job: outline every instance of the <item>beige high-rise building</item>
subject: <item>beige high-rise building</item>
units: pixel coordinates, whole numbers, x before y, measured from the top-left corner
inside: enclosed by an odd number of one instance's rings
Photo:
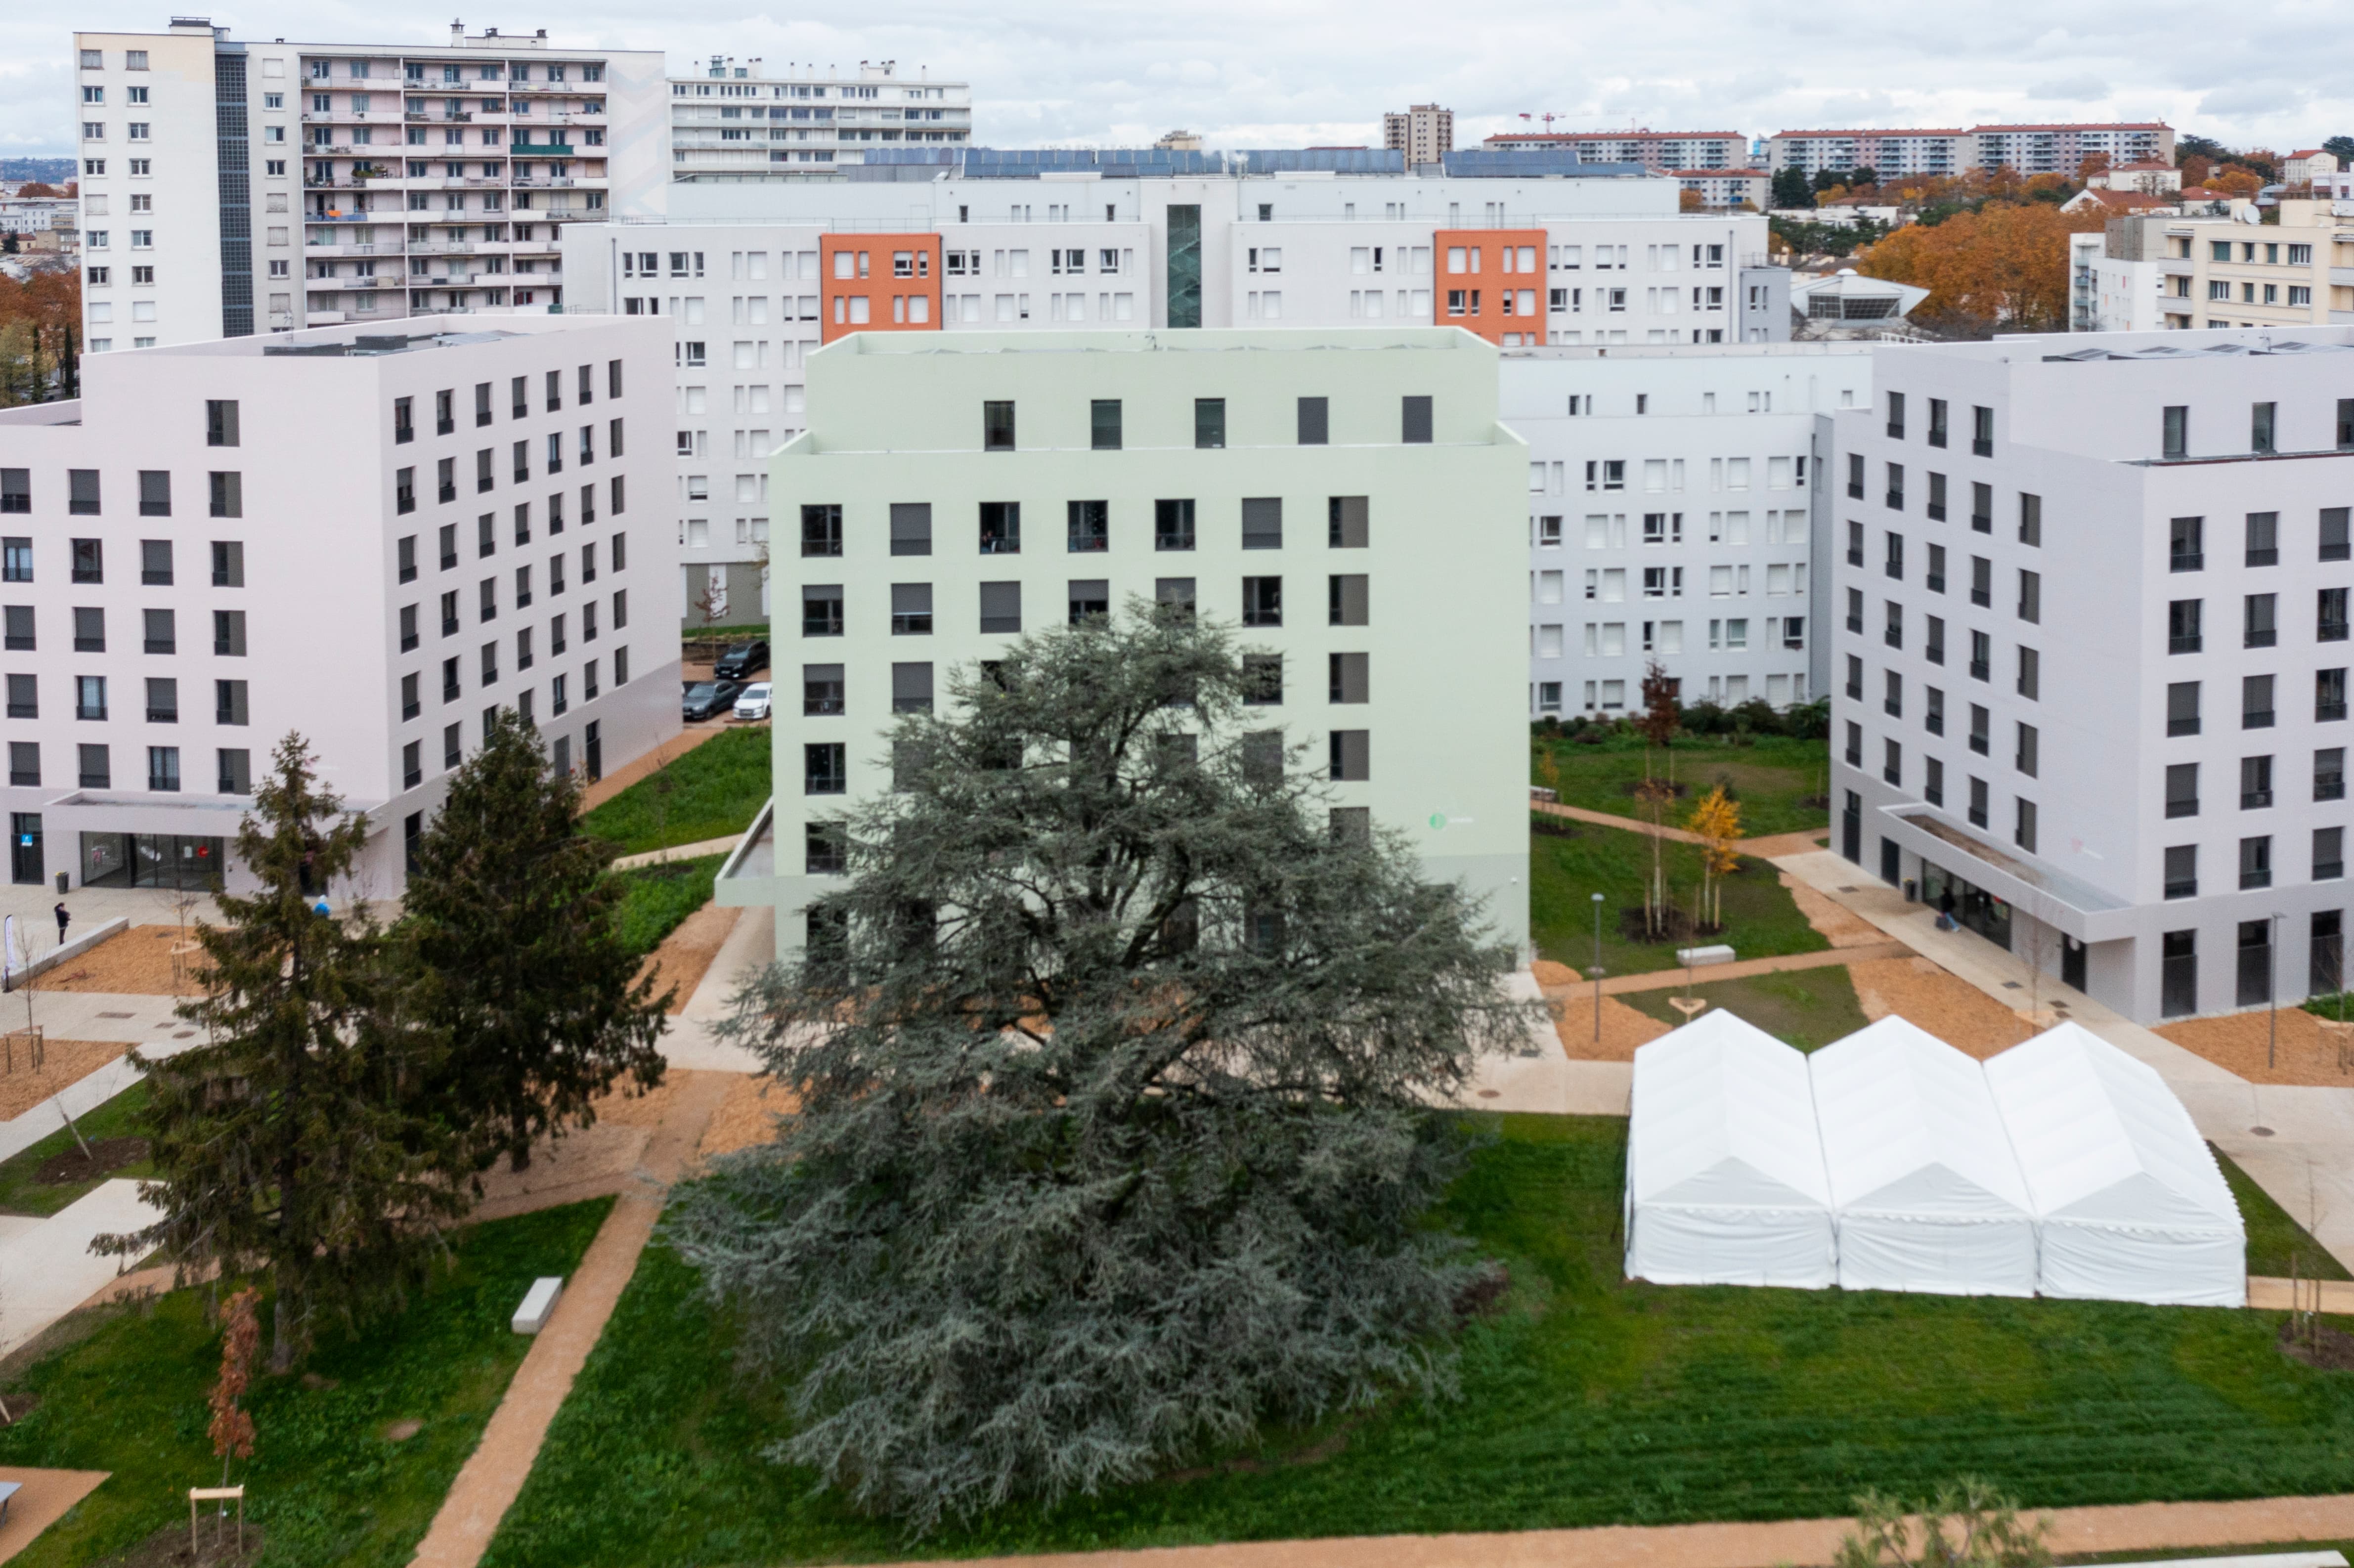
[[[1403,112],[1385,112],[1384,118],[1384,147],[1405,154],[1408,166],[1438,162],[1442,154],[1453,150],[1453,111],[1435,104],[1416,105]]]

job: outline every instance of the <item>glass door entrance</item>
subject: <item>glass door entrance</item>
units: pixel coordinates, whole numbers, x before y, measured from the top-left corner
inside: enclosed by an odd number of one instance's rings
[[[1922,863],[1924,900],[1965,927],[2008,951],[2011,942],[2011,906],[2005,901],[1924,859]]]

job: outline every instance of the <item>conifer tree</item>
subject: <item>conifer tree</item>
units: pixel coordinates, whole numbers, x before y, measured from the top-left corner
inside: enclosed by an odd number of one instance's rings
[[[635,977],[641,960],[622,944],[616,918],[621,888],[606,872],[612,850],[578,830],[579,783],[551,772],[535,730],[510,711],[502,711],[477,752],[457,770],[440,812],[419,842],[400,929],[423,1014],[448,1047],[435,1099],[465,1125],[477,1159],[485,1165],[503,1152],[521,1171],[536,1136],[593,1122],[593,1100],[626,1075],[642,1088],[659,1084],[664,1064],[657,1046],[670,997]]]
[[[178,1011],[207,1030],[207,1043],[165,1058],[133,1057],[151,1086],[143,1122],[158,1175],[140,1192],[164,1216],[143,1232],[99,1238],[97,1250],[136,1256],[160,1246],[186,1277],[216,1263],[225,1277],[266,1271],[274,1287],[270,1368],[287,1371],[324,1314],[351,1321],[398,1300],[438,1253],[438,1228],[466,1203],[453,1171],[453,1143],[423,1100],[435,1043],[408,1012],[385,935],[362,905],[340,920],[316,913],[302,889],[305,864],[322,890],[353,866],[369,827],[319,785],[306,742],[292,732],[281,743],[237,838],[237,857],[260,883],[250,894],[216,894],[226,923],[196,927],[207,964],[205,994]]]
[[[1331,802],[1328,784],[1244,703],[1262,689],[1223,632],[1140,606],[1017,642],[981,675],[956,674],[953,715],[902,715],[893,739],[897,789],[854,807],[839,824],[851,874],[811,904],[806,954],[747,988],[736,1026],[796,1101],[777,1141],[730,1157],[673,1211],[673,1234],[714,1295],[733,1303],[749,1364],[792,1378],[792,1425],[768,1451],[919,1531],[1021,1495],[1054,1499],[1147,1476],[1179,1455],[1249,1440],[1264,1421],[1310,1421],[1405,1390],[1447,1389],[1458,1294],[1480,1270],[1423,1217],[1458,1169],[1462,1146],[1430,1107],[1463,1090],[1478,1054],[1524,1048],[1531,1019],[1498,985],[1511,960],[1461,887],[1428,883],[1412,849]]]

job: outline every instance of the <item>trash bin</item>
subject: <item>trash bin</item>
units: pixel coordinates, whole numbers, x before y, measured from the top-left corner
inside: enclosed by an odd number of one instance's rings
[[[1903,885],[1904,900],[1908,903],[1918,901],[1917,884],[1914,879],[1905,879]]]
[[[69,893],[69,873],[61,870],[56,874],[56,885],[58,894],[62,896]]]

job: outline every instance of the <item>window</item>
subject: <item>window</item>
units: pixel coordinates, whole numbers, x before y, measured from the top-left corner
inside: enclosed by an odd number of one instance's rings
[[[1926,515],[1933,520],[1944,521],[1948,515],[1948,483],[1946,474],[1930,471],[1927,475],[1927,496],[1925,503]]]
[[[2239,887],[2243,890],[2264,888],[2272,885],[2271,839],[2268,834],[2243,838],[2239,842]]]
[[[1991,534],[1993,503],[1993,487],[1988,483],[1972,482],[1971,527],[1974,532]]]
[[[2274,722],[2274,677],[2267,674],[2243,677],[2243,729],[2271,727]]]
[[[1848,457],[1847,493],[1852,499],[1862,499],[1865,493],[1865,460],[1861,454],[1850,453]]]
[[[1119,399],[1092,399],[1090,406],[1090,425],[1091,450],[1118,450],[1122,449],[1122,405]]]
[[[2240,781],[2240,806],[2242,810],[2267,809],[2273,805],[2273,758],[2269,756],[2242,758]]]
[[[2166,406],[2162,411],[2162,457],[2168,460],[2178,460],[2187,457],[2188,406]]]
[[[1282,504],[1279,498],[1246,498],[1242,503],[1242,547],[1246,550],[1280,548],[1283,541],[1282,525]]]
[[[803,716],[839,716],[844,713],[844,666],[838,663],[826,664],[804,664],[802,711]]]
[[[1015,430],[1014,404],[1011,401],[983,401],[983,451],[1012,451],[1015,450]]]
[[[1017,633],[1022,630],[1021,585],[1018,581],[983,582],[979,585],[981,630],[984,633]]]
[[[176,652],[175,612],[169,609],[143,609],[143,651],[151,654],[171,654]]]
[[[1905,397],[1903,393],[1891,391],[1887,396],[1887,408],[1886,434],[1890,439],[1902,440],[1905,433]]]
[[[2316,721],[2320,722],[2341,720],[2347,716],[2346,689],[2346,671],[2342,668],[2317,671],[2316,678]],[[2271,677],[2262,677],[2269,683]]]
[[[2168,847],[2164,853],[2163,896],[2168,900],[2196,897],[2198,889],[2196,844]],[[2176,935],[2188,936],[2189,933],[2168,934],[2167,940],[2170,948]]]
[[[1328,499],[1328,546],[1334,548],[1363,548],[1369,546],[1369,498],[1364,496],[1334,496]]]
[[[1904,503],[1904,471],[1903,465],[1889,462],[1886,466],[1886,486],[1884,503],[1889,509],[1903,510]]]
[[[37,678],[33,674],[17,673],[6,675],[6,716],[10,718],[37,718],[39,715]]]
[[[1937,448],[1947,447],[1947,402],[1944,399],[1932,398],[1928,400],[1929,420],[1926,438],[1928,445]]]
[[[1990,755],[1990,711],[1980,705],[1970,705],[1970,726],[1967,740],[1968,747],[1972,752],[1981,755]]]
[[[2276,608],[2277,596],[2273,594],[2256,594],[2243,596],[2243,648],[2274,647],[2277,641]]]
[[[2203,570],[2203,518],[2194,516],[2171,518],[2169,529],[2170,539],[2169,571],[2178,573]]]
[[[28,469],[0,469],[0,514],[27,514],[31,511],[29,472]]]
[[[1402,398],[1402,442],[1405,444],[1427,444],[1433,442],[1433,399],[1426,396],[1407,396]]]
[[[841,506],[837,504],[803,504],[801,509],[801,555],[805,557],[840,556],[843,551]],[[893,553],[899,554],[896,540],[896,520],[899,509],[896,504],[893,509],[895,533]],[[925,521],[927,553],[928,549],[928,508],[925,508]],[[551,532],[555,528],[552,516]]]
[[[1899,672],[1892,670],[1883,672],[1883,711],[1891,716],[1902,718],[1903,708],[1902,693],[1903,678]]]
[[[2168,735],[2171,736],[2200,734],[2200,682],[2171,683],[2168,687]]]
[[[841,585],[805,585],[802,589],[802,634],[806,637],[840,636],[843,634],[843,588]]]
[[[31,583],[34,579],[31,539],[25,536],[12,536],[0,540],[0,580],[15,583]]]
[[[808,795],[841,794],[846,792],[846,743],[824,742],[804,744],[804,793]]]
[[[1252,627],[1274,627],[1282,625],[1281,589],[1282,579],[1278,577],[1245,577],[1242,581],[1243,596],[1242,624]]]
[[[166,471],[142,471],[139,474],[140,501],[139,512],[142,516],[168,516],[172,514],[171,493],[171,474]]]
[[[1197,398],[1194,402],[1194,446],[1198,449],[1223,449],[1226,443],[1225,402],[1223,398]]]
[[[2018,798],[2015,801],[2014,843],[2031,853],[2035,852],[2037,842],[2037,807],[2034,801]]]
[[[1984,779],[1973,777],[1969,780],[1967,812],[1967,818],[1971,825],[1983,828],[1989,825],[1989,794],[1988,783]]]
[[[1991,644],[1990,633],[1973,630],[1970,633],[1971,650],[1968,671],[1973,680],[1990,681]]]
[[[2200,812],[2199,786],[2200,765],[2196,763],[2169,764],[2165,770],[2165,814],[2168,819],[2195,817]]]
[[[2251,567],[2269,567],[2278,563],[2278,514],[2274,512],[2247,514],[2245,523],[2244,565]]]
[[[2037,776],[2040,747],[2040,733],[2036,727],[2022,723],[2016,725],[2014,765],[2018,771],[2030,777]]]
[[[1903,535],[1892,531],[1884,535],[1885,543],[1883,570],[1884,576],[1892,579],[1902,580],[1904,574],[1904,543]]]
[[[2196,599],[2169,601],[2168,627],[2169,654],[2197,653],[2202,650],[2201,614],[2203,601]]]
[[[107,685],[105,676],[76,676],[76,716],[78,720],[102,721],[108,717]]]
[[[1100,619],[1108,617],[1109,609],[1109,585],[1108,579],[1070,579],[1067,584],[1068,624],[1077,625],[1091,618]]]
[[[894,635],[930,635],[933,630],[932,584],[925,583],[892,584],[891,592],[892,617],[891,630]]]
[[[1159,500],[1155,502],[1155,548],[1159,551],[1192,551],[1195,546],[1195,503],[1189,499],[1178,500]]]
[[[1989,407],[1973,407],[1973,436],[1972,450],[1975,456],[1987,457],[1993,456],[1994,412]]]
[[[1362,574],[1334,574],[1328,578],[1328,624],[1339,626],[1363,626],[1369,624],[1369,577]]]
[[[1971,572],[1970,602],[1975,606],[1991,608],[1991,576],[1992,563],[1988,557],[1973,556],[1971,560]]]
[[[2270,454],[2275,451],[2274,439],[2276,404],[2266,401],[2251,404],[2250,450],[2256,454]]]
[[[104,652],[107,646],[103,609],[95,607],[79,607],[72,609],[74,630],[73,647],[76,652]]]
[[[2313,829],[2312,844],[2311,878],[2316,881],[2340,879],[2344,874],[2344,827],[2333,827]]]
[[[1301,397],[1297,401],[1297,440],[1300,445],[1329,445],[1329,399],[1321,397]]]
[[[93,538],[77,538],[70,541],[70,581],[79,584],[96,584],[103,582],[102,541]]]
[[[1366,781],[1370,776],[1369,730],[1332,730],[1328,736],[1329,775],[1334,781]]]
[[[979,503],[979,552],[985,556],[1019,554],[1021,549],[1020,509],[1018,502],[983,502]]]
[[[213,517],[232,518],[242,516],[241,492],[241,473],[215,471],[208,474],[208,514]]]

